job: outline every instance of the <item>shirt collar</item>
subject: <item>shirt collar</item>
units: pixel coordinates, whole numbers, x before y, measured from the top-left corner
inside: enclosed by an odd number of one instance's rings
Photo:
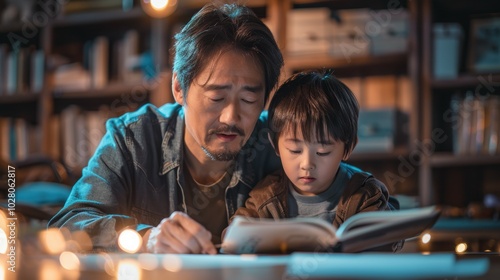
[[[159,175],[164,175],[173,169],[182,165],[184,142],[183,137],[185,128],[184,113],[183,107],[179,105],[180,108],[177,109],[177,114],[171,114],[170,118],[171,120],[162,141],[162,169]],[[253,167],[249,162],[248,153],[244,152],[249,150],[247,143],[242,149],[237,158],[232,177],[229,186],[235,186],[240,181],[244,184],[250,187],[255,185],[255,171]]]

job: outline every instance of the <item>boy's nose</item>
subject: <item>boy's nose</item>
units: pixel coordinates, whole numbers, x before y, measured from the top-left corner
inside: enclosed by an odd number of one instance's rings
[[[315,169],[315,165],[311,157],[312,156],[306,155],[304,161],[303,159],[302,168],[304,170],[311,170]]]

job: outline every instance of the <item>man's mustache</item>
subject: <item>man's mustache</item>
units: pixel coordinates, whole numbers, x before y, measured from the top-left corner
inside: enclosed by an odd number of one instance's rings
[[[236,134],[240,136],[244,136],[244,132],[242,129],[235,126],[232,126],[224,125],[214,129],[210,129],[208,133],[209,135],[218,134]]]

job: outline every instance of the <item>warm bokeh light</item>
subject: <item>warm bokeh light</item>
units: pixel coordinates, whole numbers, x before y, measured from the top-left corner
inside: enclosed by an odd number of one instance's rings
[[[104,259],[104,260],[102,263],[102,267],[107,274],[111,276],[115,275],[115,265],[113,260],[111,256],[106,253],[103,253],[98,255]]]
[[[85,251],[83,252],[89,251],[93,248],[93,244],[91,239],[87,232],[83,231],[76,231],[72,233],[71,234],[71,240],[75,242],[77,245],[76,251]]]
[[[120,260],[118,264],[117,275],[117,280],[137,280],[141,279],[141,269],[136,261],[131,259],[123,259],[125,260]]]
[[[7,229],[7,224],[8,226],[7,219],[7,218],[3,210],[0,209],[0,229],[3,229],[5,232]]]
[[[165,269],[172,272],[176,272],[180,271],[182,267],[182,263],[181,259],[177,256],[173,255],[166,255],[163,259],[163,260],[162,264]]]
[[[66,241],[62,233],[59,229],[55,228],[50,228],[39,233],[39,240],[42,247],[46,253],[54,255],[63,252],[66,248]]]
[[[424,234],[421,238],[422,243],[426,244],[430,242],[431,238],[431,235],[429,233],[425,233],[427,234]]]
[[[165,9],[169,2],[169,0],[151,0],[151,6],[156,10],[160,10]]]
[[[80,260],[74,253],[66,251],[61,253],[59,259],[61,266],[67,270],[76,270],[80,268]]]
[[[457,244],[455,248],[455,252],[458,253],[464,253],[467,249],[467,243],[462,242],[458,244]]]
[[[43,260],[40,264],[39,275],[39,279],[42,280],[58,280],[62,279],[61,271],[60,270],[59,266],[56,262],[48,260]]]
[[[5,267],[3,263],[1,263],[0,266],[0,280],[5,280],[6,278],[6,271]]]
[[[142,237],[139,233],[134,230],[130,229],[125,229],[119,234],[118,243],[119,247],[125,252],[130,253],[134,253],[138,252],[142,245]]]
[[[4,230],[0,228],[0,253],[2,254],[6,254],[7,252],[8,245],[7,240],[7,235]]]
[[[176,10],[177,6],[178,5],[177,0],[141,0],[141,5],[144,11],[150,16],[160,18],[165,17],[171,14]]]
[[[138,257],[138,261],[142,269],[149,270],[151,271],[152,270],[156,269],[158,266],[158,259],[156,255],[147,253],[148,254],[140,254]]]

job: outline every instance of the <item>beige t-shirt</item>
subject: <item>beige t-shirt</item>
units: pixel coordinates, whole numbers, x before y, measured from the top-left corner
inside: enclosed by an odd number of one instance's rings
[[[186,184],[184,189],[188,215],[203,226],[212,233],[212,240],[213,244],[220,244],[222,231],[228,226],[228,222],[225,199],[225,190],[231,181],[232,175],[232,169],[228,170],[218,181],[210,185],[204,185],[196,182],[189,174],[186,167],[185,185]]]

